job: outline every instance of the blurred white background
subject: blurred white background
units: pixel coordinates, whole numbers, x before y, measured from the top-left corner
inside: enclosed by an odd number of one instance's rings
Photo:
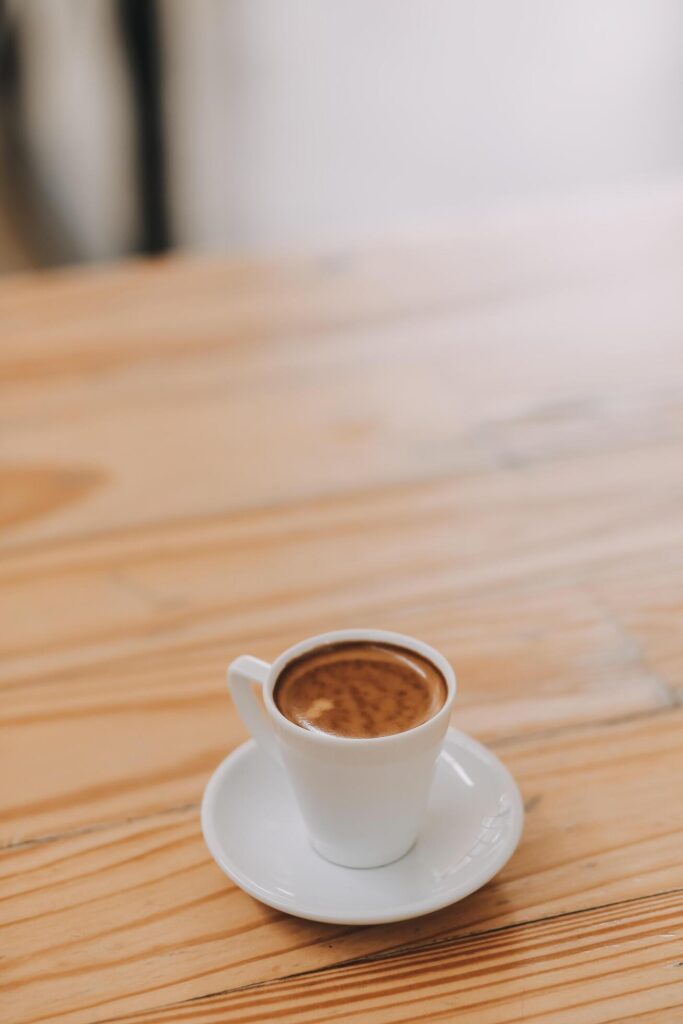
[[[466,210],[515,198],[606,192],[672,179],[683,172],[683,4],[675,0],[326,0],[163,0],[157,5],[162,57],[164,147],[172,241],[177,245],[235,250],[328,243],[442,222]],[[104,0],[24,0],[14,8],[27,40],[23,106],[28,146],[41,165],[40,179],[50,202],[62,211],[82,258],[114,257],[134,246],[136,211],[131,181],[129,91],[112,35],[112,5]]]
[[[674,0],[381,0],[255,0],[224,3],[171,1],[168,10],[175,73],[170,107],[181,128],[174,136],[178,212],[183,240],[257,246],[384,230],[402,222],[432,221],[467,206],[511,196],[589,190],[680,173],[683,168],[683,4]]]

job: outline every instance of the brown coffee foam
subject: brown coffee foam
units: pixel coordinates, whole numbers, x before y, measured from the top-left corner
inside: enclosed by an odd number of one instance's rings
[[[407,648],[381,643],[355,641],[322,646],[293,660],[282,670],[274,691],[275,703],[284,716],[302,728],[350,738],[371,738],[399,733],[418,726],[435,715],[447,699],[447,686],[444,677],[429,660]]]

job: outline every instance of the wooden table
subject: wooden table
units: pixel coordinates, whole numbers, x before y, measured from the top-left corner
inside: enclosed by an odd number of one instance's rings
[[[236,262],[182,260],[4,279],[0,284],[2,669],[0,806],[1,1020],[13,1022],[382,1022],[416,1021],[675,1024],[683,1015],[683,188],[564,209],[521,210],[465,221],[446,234],[312,257]],[[444,650],[459,671],[456,724],[492,745],[519,779],[528,810],[522,845],[498,878],[459,905],[411,922],[368,928],[322,926],[273,912],[233,887],[212,862],[201,839],[197,805],[211,769],[246,735],[224,690],[224,666],[240,651],[268,658],[307,634],[352,624],[392,628],[420,636]]]

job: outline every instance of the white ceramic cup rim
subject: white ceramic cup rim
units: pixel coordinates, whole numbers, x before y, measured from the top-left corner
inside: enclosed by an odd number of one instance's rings
[[[419,734],[433,729],[438,722],[449,718],[457,687],[456,677],[452,667],[445,657],[429,645],[417,639],[401,633],[370,629],[345,629],[318,634],[301,641],[287,649],[271,663],[263,689],[263,697],[268,714],[276,720],[279,728],[290,734],[295,740],[328,745],[361,746],[366,749],[392,743],[396,745],[413,739]],[[282,671],[292,660],[314,649],[333,644],[353,641],[370,642],[399,646],[421,655],[431,662],[443,676],[447,686],[447,695],[443,705],[437,713],[419,725],[400,732],[378,737],[344,737],[313,730],[304,729],[289,720],[278,708],[273,697],[275,686]]]

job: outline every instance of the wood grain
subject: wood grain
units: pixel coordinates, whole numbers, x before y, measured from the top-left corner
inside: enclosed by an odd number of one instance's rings
[[[370,486],[495,469],[507,460],[556,456],[568,450],[592,451],[614,439],[662,434],[682,419],[683,367],[679,353],[681,253],[678,248],[683,202],[676,196],[635,210],[624,221],[605,212],[531,219],[523,233],[518,219],[463,230],[449,243],[343,254],[335,258],[292,260],[279,266],[219,263],[200,267],[174,261],[101,273],[56,275],[50,282],[27,280],[0,286],[2,414],[2,458],[16,468],[63,475],[65,490],[75,474],[100,481],[80,503],[56,502],[50,514],[13,524],[5,543],[61,537],[302,499]]]
[[[114,1020],[433,1020],[672,1024],[681,1001],[676,930],[680,928],[683,738],[683,518],[680,511],[683,452],[683,186],[653,196],[472,217],[438,237],[281,259],[195,262],[179,259],[0,280],[0,994],[3,1024],[51,1021],[85,1024]],[[459,672],[456,724],[493,743],[521,781],[529,812],[519,853],[493,883],[458,905],[417,921],[369,929],[335,929],[271,912],[230,885],[210,859],[198,832],[197,803],[210,770],[245,735],[224,690],[224,665],[245,650],[268,659],[302,636],[330,628],[372,624],[416,634],[442,648]]]
[[[230,658],[247,649],[269,658],[305,634],[366,622],[426,637],[453,659],[460,680],[458,723],[486,738],[570,722],[620,716],[668,704],[682,676],[659,661],[646,623],[633,615],[653,607],[655,589],[667,585],[676,617],[677,551],[683,550],[683,526],[676,489],[679,447],[670,442],[563,459],[561,476],[555,464],[535,464],[464,479],[398,487],[263,510],[25,546],[5,554],[0,575],[3,597],[0,684],[6,687],[0,717],[7,728],[6,756],[27,781],[18,802],[8,772],[0,783],[0,840],[5,843],[196,801],[212,764],[244,736],[225,696],[224,669]],[[680,631],[664,629],[669,654],[683,649]],[[35,747],[40,748],[42,771],[35,771]],[[643,603],[641,584],[652,598]]]
[[[562,482],[544,466],[458,483],[444,482],[225,518],[200,525],[179,524],[15,553],[0,573],[5,601],[2,653],[4,690],[0,720],[7,728],[6,750],[27,781],[20,802],[12,792],[10,775],[0,785],[0,840],[5,843],[196,801],[212,765],[245,736],[225,694],[224,671],[229,660],[246,649],[270,658],[303,635],[365,621],[421,636],[443,649],[456,665],[460,686],[457,723],[487,738],[584,720],[618,717],[671,703],[675,675],[655,671],[640,651],[638,629],[626,630],[606,593],[607,581],[622,587],[624,551],[632,578],[669,570],[672,545],[683,540],[683,527],[674,495],[665,500],[672,467],[667,450],[659,459],[651,449],[640,464],[643,496],[626,503],[635,471],[625,477],[626,459],[578,459],[565,466]],[[34,770],[35,745],[40,746],[43,771]]]
[[[681,927],[683,923],[683,890],[503,929],[334,970],[299,977],[194,1002],[161,1008],[148,1013],[113,1017],[112,1021],[209,1024],[216,1021],[264,1024],[277,1020],[307,1024],[360,1020],[397,1024],[443,1020],[474,1024],[515,1024],[520,1021],[542,1021],[546,1024],[611,1024],[632,1020],[675,1020],[683,1002]],[[642,1012],[629,1017],[635,999]]]
[[[519,780],[529,810],[524,837],[516,857],[490,885],[458,905],[414,921],[370,928],[347,929],[301,921],[268,909],[233,887],[212,862],[201,839],[196,808],[12,850],[0,857],[0,882],[5,898],[0,904],[4,991],[14,1009],[5,1022],[49,1019],[82,1024],[281,977],[412,944],[483,932],[552,915],[571,913],[682,886],[680,852],[683,841],[683,807],[680,800],[683,710],[608,727],[584,727],[502,745],[500,752]]]

